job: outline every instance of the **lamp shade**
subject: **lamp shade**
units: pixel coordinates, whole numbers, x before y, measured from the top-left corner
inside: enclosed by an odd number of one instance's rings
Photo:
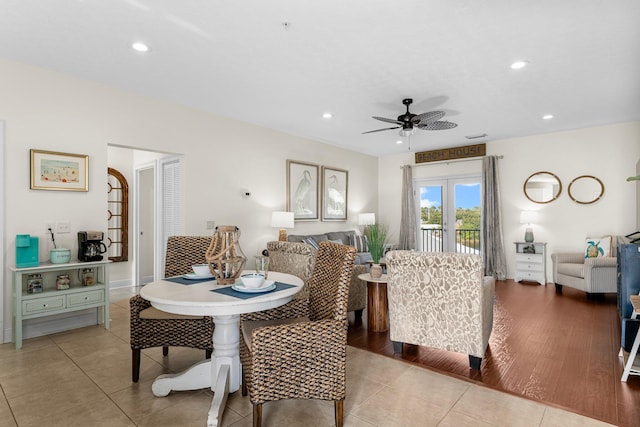
[[[520,219],[520,223],[524,224],[528,224],[537,223],[538,217],[538,213],[535,211],[521,211]]]
[[[292,212],[276,211],[272,213],[271,226],[275,228],[294,228],[294,213]]]
[[[358,225],[362,226],[373,225],[375,224],[375,213],[362,213],[358,215]]]

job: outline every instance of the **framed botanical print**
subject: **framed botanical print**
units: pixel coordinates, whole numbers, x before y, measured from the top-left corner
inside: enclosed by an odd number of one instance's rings
[[[294,213],[294,220],[319,220],[319,166],[315,164],[302,162],[291,160],[287,160],[287,211]]]
[[[322,169],[322,221],[347,221],[348,188],[348,171],[331,167],[323,166]]]
[[[30,149],[30,168],[31,172],[30,185],[30,189],[52,190],[75,191],[88,191],[88,155],[74,154]]]

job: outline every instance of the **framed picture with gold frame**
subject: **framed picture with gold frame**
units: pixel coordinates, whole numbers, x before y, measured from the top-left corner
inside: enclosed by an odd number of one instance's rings
[[[322,221],[347,221],[348,194],[348,171],[331,167],[323,166],[322,169]]]
[[[84,155],[40,150],[30,149],[30,189],[41,190],[80,191],[88,192],[88,155]]]
[[[298,221],[303,220],[313,221],[319,219],[319,166],[315,164],[302,162],[291,160],[287,160],[287,211],[294,212],[294,220]]]

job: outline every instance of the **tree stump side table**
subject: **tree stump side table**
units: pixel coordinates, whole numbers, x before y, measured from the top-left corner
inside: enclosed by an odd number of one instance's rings
[[[387,275],[383,274],[380,278],[372,278],[369,273],[359,274],[358,278],[367,282],[367,327],[369,331],[376,332],[386,332],[389,328],[387,285]]]

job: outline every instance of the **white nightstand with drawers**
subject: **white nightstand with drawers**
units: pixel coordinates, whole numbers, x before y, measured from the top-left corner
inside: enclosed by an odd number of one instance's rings
[[[546,242],[514,242],[516,249],[516,264],[514,282],[526,281],[534,281],[544,285],[546,284]]]

